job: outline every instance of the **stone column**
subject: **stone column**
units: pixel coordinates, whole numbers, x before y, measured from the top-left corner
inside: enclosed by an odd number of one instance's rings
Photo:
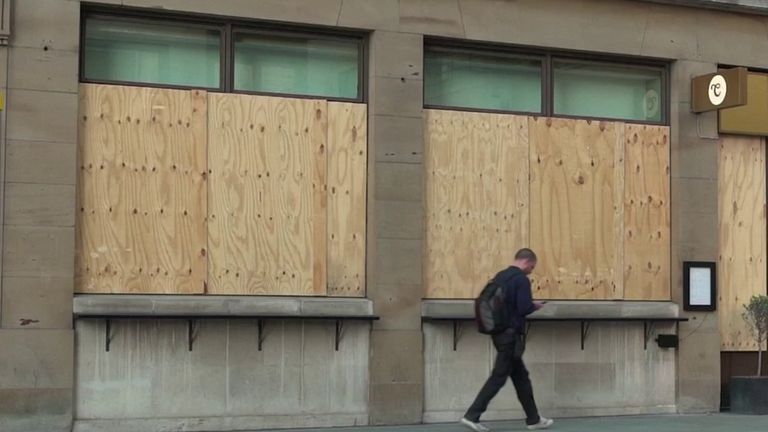
[[[404,424],[421,422],[423,407],[423,375],[422,334],[420,320],[420,301],[422,294],[423,207],[423,176],[422,63],[423,39],[421,35],[375,30],[370,39],[369,98],[369,141],[370,145],[369,178],[368,295],[374,302],[375,311],[382,319],[374,325],[371,342],[370,373],[370,420],[372,424]]]
[[[25,0],[13,3],[12,32],[9,46],[0,48],[0,83],[7,98],[1,139],[5,170],[3,180],[2,286],[0,320],[0,431],[70,431],[72,421],[73,391],[73,348],[72,307],[74,258],[74,239],[79,37],[79,1]]]
[[[717,71],[717,64],[691,61],[678,61],[673,64],[672,72],[671,127],[671,185],[672,299],[683,307],[683,261],[718,261],[718,141],[716,112],[697,114],[691,113],[690,96],[691,79],[695,76]],[[678,410],[682,413],[718,412],[719,408],[720,382],[720,345],[719,320],[717,312],[684,313],[690,320],[680,325],[680,347],[678,351]]]

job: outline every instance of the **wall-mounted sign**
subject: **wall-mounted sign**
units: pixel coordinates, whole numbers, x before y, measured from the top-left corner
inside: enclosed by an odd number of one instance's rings
[[[684,310],[691,311],[715,311],[717,302],[716,293],[716,264],[713,262],[684,262],[683,276],[684,306]]]
[[[744,105],[747,103],[747,68],[740,67],[718,71],[719,72],[695,77],[692,81],[692,111],[697,113]]]
[[[768,135],[768,75],[760,73],[749,72],[747,76],[747,101],[746,105],[721,110],[719,113],[719,132],[721,133],[764,136]]]

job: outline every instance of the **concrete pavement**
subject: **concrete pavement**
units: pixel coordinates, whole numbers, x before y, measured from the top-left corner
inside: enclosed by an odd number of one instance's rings
[[[564,432],[593,432],[597,431],[614,432],[761,432],[768,431],[768,416],[753,416],[724,414],[706,415],[683,415],[607,417],[590,418],[558,419],[550,430]],[[450,424],[438,424],[403,426],[329,428],[323,429],[296,429],[291,431],[302,432],[455,432],[465,432],[469,430],[456,423]],[[491,422],[484,423],[495,432],[527,431],[523,421],[513,421]],[[290,431],[283,429],[282,432]]]

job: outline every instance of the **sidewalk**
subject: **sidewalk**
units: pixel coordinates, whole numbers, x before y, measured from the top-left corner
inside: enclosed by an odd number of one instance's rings
[[[555,425],[549,430],[565,432],[592,432],[597,431],[616,432],[768,432],[768,416],[751,416],[724,414],[713,414],[711,415],[689,415],[610,417],[566,419],[555,419]],[[453,432],[468,432],[469,430],[457,424],[439,424],[404,426],[364,427],[354,427],[338,428],[281,430],[281,432],[295,431],[300,432]],[[485,422],[494,432],[515,431],[527,431],[523,421]]]

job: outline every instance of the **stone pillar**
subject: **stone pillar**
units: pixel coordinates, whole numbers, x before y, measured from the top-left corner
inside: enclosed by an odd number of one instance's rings
[[[683,261],[718,261],[718,150],[717,112],[695,114],[690,111],[690,96],[691,79],[695,76],[717,71],[717,64],[691,61],[677,61],[672,67],[671,132],[671,187],[672,299],[683,307]],[[718,412],[719,408],[720,382],[720,345],[719,320],[717,312],[684,313],[690,320],[680,325],[680,347],[678,353],[678,410],[682,413]]]
[[[73,390],[73,345],[72,314],[78,85],[79,31],[79,1],[25,0],[13,3],[12,32],[9,46],[0,48],[0,82],[7,99],[1,139],[5,170],[2,182],[3,192],[2,280],[0,318],[0,413],[0,431],[70,431],[72,422]]]
[[[374,324],[371,341],[370,376],[370,424],[404,424],[421,422],[423,409],[423,375],[422,334],[420,320],[420,302],[422,291],[423,211],[423,177],[422,63],[423,39],[421,35],[384,31],[372,32],[369,77],[369,137],[370,149],[369,172],[369,206],[368,293],[381,320]]]

